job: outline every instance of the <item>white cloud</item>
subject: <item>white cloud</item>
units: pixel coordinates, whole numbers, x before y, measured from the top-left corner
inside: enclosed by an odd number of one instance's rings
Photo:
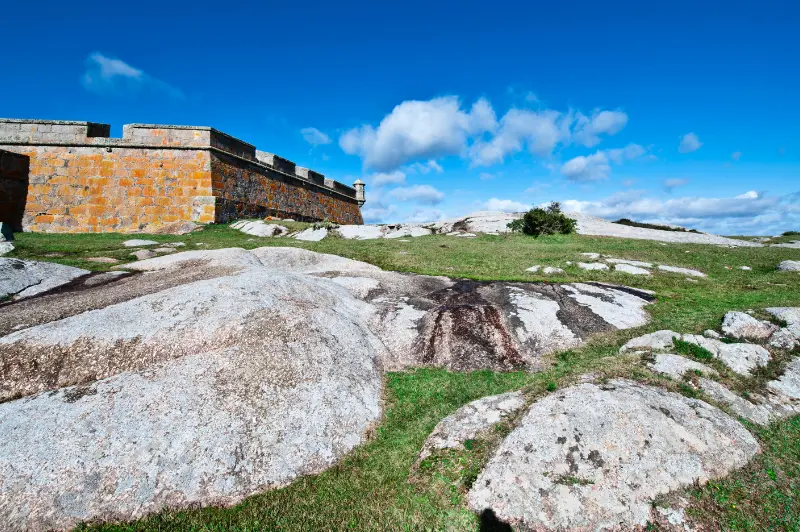
[[[558,146],[572,143],[593,146],[600,142],[602,135],[615,135],[628,123],[628,115],[622,111],[596,110],[589,116],[571,110],[564,112],[548,109],[537,110],[510,108],[499,121],[490,103],[484,99],[479,99],[467,110],[457,96],[446,96],[424,101],[405,101],[396,106],[376,127],[368,123],[347,131],[339,138],[340,147],[348,154],[360,156],[366,168],[386,172],[409,164],[409,171],[422,171],[420,159],[428,159],[427,165],[438,172],[436,159],[448,156],[468,157],[473,166],[487,166],[503,162],[506,157],[526,150],[536,157],[549,157]],[[632,145],[614,152],[613,157],[624,160],[632,149],[645,150],[641,146]],[[536,101],[530,92],[525,98],[527,102]]]
[[[617,164],[622,164],[624,161],[636,159],[646,154],[647,150],[641,145],[632,143],[623,148],[613,149],[606,150],[606,152],[612,161]]]
[[[577,116],[577,122],[575,128],[574,137],[576,142],[587,147],[592,147],[601,142],[599,135],[603,134],[610,135],[614,135],[623,129],[629,120],[627,114],[621,111],[595,110],[591,117],[588,117],[579,113]]]
[[[443,173],[444,170],[442,166],[434,160],[432,159],[424,163],[419,162],[411,164],[407,168],[408,172],[415,173],[427,174],[432,171],[439,173]]]
[[[530,194],[535,194],[540,192],[552,186],[548,183],[533,182],[523,193]]]
[[[666,191],[671,192],[675,188],[686,185],[688,183],[688,179],[682,178],[672,178],[664,180],[664,186]]]
[[[698,136],[694,133],[690,132],[683,136],[679,145],[678,150],[681,153],[688,153],[696,151],[704,144],[700,141]]]
[[[569,179],[576,182],[588,182],[599,181],[607,179],[611,172],[611,162],[619,165],[627,161],[639,158],[646,154],[647,150],[643,146],[636,144],[629,144],[625,147],[606,150],[599,150],[589,156],[578,156],[569,160],[561,166],[560,173]]]
[[[344,133],[340,139],[340,146],[347,153],[361,156],[366,167],[381,171],[392,170],[403,164],[418,159],[433,159],[450,155],[458,155],[465,151],[470,137],[496,128],[496,117],[490,103],[483,99],[478,100],[469,111],[462,110],[460,100],[452,95],[425,101],[405,101],[394,108],[392,112],[383,119],[377,128],[367,124]]]
[[[405,218],[405,222],[410,223],[420,223],[440,221],[446,217],[441,210],[435,209],[420,209],[418,208],[413,210],[413,212]]]
[[[527,211],[532,207],[528,204],[526,204],[512,200],[505,199],[491,198],[484,204],[484,208],[489,211],[512,212],[520,212]]]
[[[522,151],[526,147],[532,154],[542,157],[550,155],[558,144],[567,142],[570,136],[570,126],[572,122],[572,117],[553,110],[535,111],[520,109],[511,109],[502,117],[497,134],[489,141],[478,140],[472,146],[469,153],[473,166],[487,166],[502,162],[506,156]]]
[[[611,220],[629,218],[644,222],[681,225],[719,234],[775,234],[800,225],[800,192],[783,197],[767,196],[751,191],[732,198],[681,197],[667,200],[648,197],[644,191],[628,191],[597,201],[587,201],[569,200],[562,202],[563,210],[583,212]]]
[[[387,173],[377,173],[373,174],[368,178],[368,182],[373,186],[379,187],[390,184],[399,185],[405,184],[406,174],[398,170]]]
[[[502,174],[500,173],[495,173],[482,172],[479,176],[480,180],[491,180],[496,178],[500,176]]]
[[[318,129],[313,127],[307,127],[300,130],[301,134],[306,142],[314,146],[330,144],[332,141],[330,137],[326,134]]]
[[[396,210],[395,206],[391,205],[386,205],[379,203],[374,203],[369,200],[361,210],[362,216],[366,223],[380,223],[386,221],[391,216],[395,214]]]
[[[623,181],[622,182],[623,186],[630,187],[636,184],[636,180],[634,179],[627,179]]]
[[[758,199],[761,195],[757,192],[752,190],[743,194],[736,196],[736,199]]]
[[[739,161],[742,155],[742,152],[738,151],[732,153],[731,158],[735,161]]]
[[[440,191],[429,185],[412,185],[414,186],[395,188],[388,193],[389,196],[399,201],[410,201],[425,204],[438,204],[444,199],[445,195]]]
[[[104,95],[133,94],[145,91],[151,91],[164,94],[177,99],[181,99],[185,97],[182,91],[165,82],[151,76],[141,70],[130,65],[119,59],[106,56],[98,52],[93,52],[85,60],[86,69],[81,80],[83,87],[89,91]]]
[[[563,164],[560,171],[567,179],[578,182],[587,182],[598,181],[606,179],[611,172],[611,168],[606,154],[602,151],[598,151],[593,154],[588,156],[579,156],[572,159]]]

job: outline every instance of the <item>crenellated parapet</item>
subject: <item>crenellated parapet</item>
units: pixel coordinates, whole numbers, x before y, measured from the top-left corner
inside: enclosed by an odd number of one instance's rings
[[[339,223],[362,223],[356,189],[271,153],[261,151],[252,145],[211,127],[143,124],[125,124],[122,138],[110,137],[110,125],[90,122],[0,119],[0,148],[30,158],[30,181],[23,223],[26,230],[59,232],[102,231],[153,231],[174,222],[223,223],[242,216],[275,216],[311,221],[327,219]]]

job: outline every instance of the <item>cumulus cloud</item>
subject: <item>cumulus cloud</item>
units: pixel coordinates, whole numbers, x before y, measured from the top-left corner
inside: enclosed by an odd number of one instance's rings
[[[387,205],[380,203],[369,202],[361,209],[362,217],[366,223],[380,223],[385,221],[396,213],[396,207],[392,205]]]
[[[348,154],[361,156],[365,167],[378,171],[391,171],[409,163],[412,167],[421,159],[428,159],[427,165],[432,168],[437,159],[448,156],[459,156],[468,158],[473,166],[487,166],[503,162],[506,157],[524,151],[538,157],[549,157],[558,146],[574,143],[592,147],[600,142],[603,135],[614,135],[624,128],[628,121],[628,115],[622,111],[596,110],[589,116],[571,110],[564,112],[548,109],[534,110],[523,108],[510,108],[499,121],[495,112],[488,100],[480,99],[468,108],[464,107],[457,96],[446,96],[424,101],[405,101],[396,106],[376,127],[368,123],[347,131],[339,138],[340,147]],[[625,149],[620,149],[613,157],[626,158]]]
[[[560,171],[567,179],[578,182],[588,182],[606,180],[611,171],[611,167],[608,162],[608,157],[604,151],[600,151],[588,156],[579,156],[572,159],[563,164]]]
[[[424,204],[438,204],[444,199],[445,195],[440,191],[429,185],[414,185],[412,186],[395,188],[388,193],[388,196],[399,201],[409,201]]]
[[[639,158],[646,154],[647,150],[643,146],[636,144],[628,144],[626,147],[606,150],[599,150],[589,156],[578,156],[565,162],[560,169],[561,174],[570,180],[577,182],[593,182],[607,179],[611,172],[611,163],[620,165],[627,161]]]
[[[587,147],[592,147],[601,142],[600,134],[612,135],[616,134],[624,128],[628,121],[628,115],[621,111],[595,110],[590,117],[578,113],[574,135],[575,141]]]
[[[340,139],[340,146],[347,153],[361,156],[366,167],[381,171],[392,170],[403,164],[418,159],[434,159],[445,156],[461,154],[466,148],[469,137],[491,130],[496,126],[496,116],[488,101],[481,99],[474,103],[469,111],[462,110],[460,100],[452,95],[425,101],[405,101],[394,108],[392,112],[383,119],[377,128],[367,124],[344,133]]]
[[[332,141],[330,137],[326,134],[318,129],[313,127],[307,127],[300,130],[301,134],[306,142],[312,146],[316,146],[330,144]]]
[[[735,161],[739,161],[742,155],[742,152],[738,151],[732,153],[731,158]]]
[[[672,190],[678,187],[686,185],[688,183],[688,179],[682,178],[673,178],[664,180],[664,187],[667,192],[672,192]]]
[[[691,132],[684,135],[681,140],[678,149],[679,153],[688,153],[696,151],[704,144],[700,141],[698,136],[694,133]]]
[[[489,211],[512,212],[520,212],[529,210],[531,207],[530,205],[512,200],[506,199],[491,198],[484,204],[484,208]]]
[[[446,217],[441,210],[435,209],[421,209],[417,208],[412,211],[412,213],[405,218],[405,222],[410,223],[420,223],[440,221]]]
[[[646,154],[647,150],[641,145],[632,143],[623,148],[613,149],[607,150],[608,157],[616,164],[622,164],[624,161],[636,159]]]
[[[572,117],[553,110],[535,111],[520,109],[511,109],[504,115],[499,124],[499,128],[493,138],[487,141],[481,140],[476,141],[472,146],[469,153],[473,166],[487,166],[503,162],[506,156],[522,151],[527,148],[532,154],[542,157],[550,155],[558,144],[567,142],[570,136],[570,126],[572,122]]]
[[[372,186],[379,187],[392,184],[395,185],[400,185],[405,184],[406,176],[405,172],[399,171],[384,173],[375,173],[368,177],[368,181]]]
[[[764,195],[755,191],[750,191],[731,198],[685,197],[665,199],[648,197],[644,191],[628,191],[597,201],[569,200],[562,202],[563,210],[582,212],[611,220],[629,218],[643,222],[681,225],[719,234],[775,234],[797,226],[800,221],[800,192],[781,197]]]
[[[523,192],[529,194],[534,194],[538,193],[552,186],[548,183],[534,182]]]
[[[444,170],[442,166],[434,160],[432,159],[424,163],[419,162],[411,164],[407,168],[408,172],[414,173],[427,174],[432,171],[436,173],[443,173]]]
[[[109,95],[118,95],[142,93],[148,91],[163,94],[178,99],[183,99],[185,96],[182,91],[163,81],[149,75],[140,69],[132,66],[122,60],[104,55],[98,52],[93,52],[86,58],[85,63],[86,68],[81,80],[82,85],[85,89],[98,94]]]

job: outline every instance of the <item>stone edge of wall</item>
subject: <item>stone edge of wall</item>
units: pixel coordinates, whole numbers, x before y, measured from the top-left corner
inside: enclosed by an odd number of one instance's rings
[[[355,188],[327,178],[322,174],[297,165],[293,162],[271,153],[257,150],[255,146],[212,127],[204,126],[165,125],[136,123],[123,125],[123,138],[110,138],[110,125],[91,122],[29,119],[14,119],[0,118],[0,145],[15,146],[47,146],[144,149],[176,149],[217,151],[294,179],[302,183],[340,195],[352,201],[357,201]]]

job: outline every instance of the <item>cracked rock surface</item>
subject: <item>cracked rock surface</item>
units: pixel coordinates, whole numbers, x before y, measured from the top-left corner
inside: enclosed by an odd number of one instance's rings
[[[649,293],[611,285],[480,282],[388,272],[366,263],[296,248],[227,249],[178,252],[124,265],[135,274],[99,274],[45,294],[0,306],[0,519],[0,529],[70,528],[83,520],[132,519],[167,508],[234,503],[251,494],[288,483],[298,476],[324,470],[361,442],[380,417],[383,370],[435,365],[455,369],[537,369],[544,354],[578,344],[595,333],[646,324]],[[34,272],[68,271],[77,276],[88,272],[58,265],[3,259],[10,269],[35,277]]]
[[[68,283],[79,277],[89,274],[88,270],[53,263],[7,258],[0,258],[0,298],[10,296],[17,300],[43,293]]]
[[[211,279],[196,281],[11,333],[2,338],[3,394],[27,396],[0,405],[0,529],[35,529],[68,528],[83,520],[133,519],[168,507],[234,503],[249,495],[325,469],[362,441],[381,415],[383,346],[362,321],[369,308],[338,285],[306,275],[269,271],[262,267]],[[38,360],[38,366],[24,364],[25,358]],[[114,282],[94,290],[113,290]],[[13,304],[0,309],[13,312]],[[43,387],[55,390],[37,394]]]
[[[562,390],[532,404],[518,426],[497,449],[473,485],[468,495],[469,506],[478,513],[490,508],[502,520],[526,530],[627,530],[647,525],[655,496],[724,476],[747,463],[760,449],[754,437],[738,422],[720,410],[704,402],[618,378],[607,385],[583,384]]]
[[[466,441],[474,438],[482,432],[492,427],[509,414],[519,410],[525,406],[525,402],[521,392],[517,391],[482,398],[465,405],[438,423],[426,440],[419,455],[419,460],[423,460],[432,454],[435,449],[460,448]]]

